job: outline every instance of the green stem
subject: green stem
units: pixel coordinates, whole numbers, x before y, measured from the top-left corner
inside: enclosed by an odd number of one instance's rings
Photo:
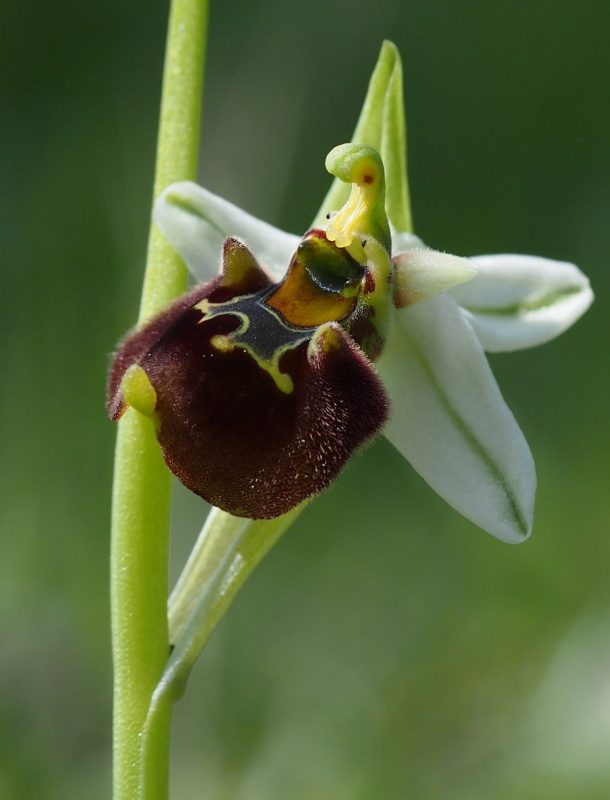
[[[167,538],[171,484],[149,421],[131,409],[120,424],[116,453],[112,524],[111,583],[114,671],[114,800],[132,800],[138,796],[140,749],[140,734],[152,693],[167,661],[168,637],[166,617],[167,577]],[[167,784],[168,761],[166,756],[157,760],[158,774],[155,782],[161,788],[156,797],[163,798],[161,787]],[[169,729],[169,714],[165,728]]]
[[[111,592],[115,686],[114,693],[114,800],[162,800],[168,795],[170,701],[161,708],[154,736],[146,738],[146,753],[142,747],[142,733],[152,696],[165,667],[169,652],[167,620],[169,511],[171,495],[170,475],[162,459],[150,421],[130,409],[120,422],[116,450],[112,521]],[[172,0],[164,74],[154,191],[155,197],[171,182],[196,178],[208,4],[207,0]],[[186,271],[182,262],[154,225],[151,229],[139,322],[148,318],[183,291],[186,283]]]

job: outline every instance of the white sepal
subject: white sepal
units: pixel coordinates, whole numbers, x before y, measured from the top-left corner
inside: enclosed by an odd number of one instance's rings
[[[589,307],[594,297],[587,278],[575,265],[534,256],[508,254],[478,256],[471,259],[478,269],[478,275],[470,283],[451,289],[451,294],[464,309],[484,348],[489,351],[508,351],[536,346],[554,338],[571,326]]]
[[[391,417],[384,433],[434,490],[463,515],[499,539],[512,543],[520,542],[531,533],[536,480],[533,460],[524,436],[502,397],[474,331],[455,302],[447,295],[440,295],[396,312],[393,329],[377,367],[391,399]]]
[[[259,263],[274,281],[280,280],[287,270],[290,260],[300,241],[298,236],[286,233],[256,218],[229,202],[193,183],[187,181],[173,184],[166,188],[155,203],[153,219],[178,252],[197,281],[205,281],[215,276],[219,268],[222,245],[227,237],[232,236],[241,238],[251,250]]]

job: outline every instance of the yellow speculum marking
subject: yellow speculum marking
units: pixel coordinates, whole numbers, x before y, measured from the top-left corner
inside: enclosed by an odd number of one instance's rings
[[[242,341],[236,341],[234,337],[245,332],[251,323],[244,313],[230,311],[230,303],[227,312],[236,315],[241,321],[241,327],[232,334],[226,335],[218,334],[211,337],[210,344],[222,354],[236,348],[246,352],[256,361],[257,365],[271,376],[279,390],[286,394],[290,394],[294,389],[294,384],[291,376],[279,370],[279,360],[281,356],[289,347],[280,348],[275,351],[272,360],[262,358],[246,343]],[[195,307],[199,308],[205,304],[206,313],[215,305],[207,301],[203,301]],[[200,322],[205,322],[205,315]]]
[[[210,340],[210,344],[216,349],[222,352],[226,352],[232,349],[233,345],[228,336],[219,334],[213,336]]]
[[[213,347],[221,352],[227,352],[235,348],[241,349],[249,354],[255,360],[259,367],[267,372],[272,378],[279,390],[286,394],[290,394],[294,389],[294,384],[290,375],[281,372],[278,365],[280,356],[289,348],[284,348],[275,352],[273,362],[259,357],[250,347],[242,342],[233,342],[229,336],[220,335],[216,335],[211,338],[210,342]]]
[[[249,347],[244,347],[256,361],[259,366],[270,374],[278,388],[285,394],[291,394],[294,389],[294,384],[292,378],[286,373],[282,373],[279,368],[277,362],[282,354],[287,348],[276,353],[276,361],[272,362],[262,359],[255,354]]]
[[[211,305],[207,299],[203,299],[193,307],[201,312],[204,316],[201,321],[203,321],[206,314],[210,311]]]

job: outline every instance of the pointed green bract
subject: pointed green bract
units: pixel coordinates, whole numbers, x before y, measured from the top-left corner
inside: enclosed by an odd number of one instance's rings
[[[369,86],[359,119],[352,136],[352,142],[371,146],[380,153],[386,167],[387,196],[392,198],[388,206],[388,214],[391,224],[397,229],[408,231],[412,230],[406,167],[406,128],[402,90],[402,68],[399,52],[392,42],[384,41]],[[343,206],[349,197],[349,188],[337,178],[332,184],[313,223],[314,227],[323,225],[327,213]],[[391,174],[388,170],[391,163]]]
[[[407,160],[406,121],[401,61],[397,51],[385,96],[380,153],[386,170],[386,209],[389,220],[395,230],[411,233],[413,230],[408,183]]]

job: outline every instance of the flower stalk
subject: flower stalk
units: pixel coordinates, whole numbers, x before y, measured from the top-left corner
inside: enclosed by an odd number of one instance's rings
[[[253,570],[302,511],[303,506],[298,506],[285,515],[271,520],[253,520],[236,518],[216,508],[212,509],[183,573],[169,600],[170,640],[173,648],[170,658],[153,694],[145,725],[142,733],[144,757],[151,760],[155,759],[155,744],[164,730],[166,710],[182,696],[190,673],[199,655],[238,592]],[[154,768],[151,763],[151,769],[143,769],[145,780],[154,779]]]
[[[153,693],[167,661],[169,650],[167,618],[169,513],[171,494],[171,477],[160,454],[151,421],[131,409],[120,423],[116,447],[112,521],[111,576],[112,633],[114,668],[114,800],[163,800],[168,795],[170,704],[166,704],[160,713],[161,721],[145,744],[153,757],[144,757],[142,750],[142,731]],[[207,0],[173,0],[170,12],[154,189],[155,198],[172,181],[196,178],[208,4]],[[151,228],[139,321],[143,322],[183,291],[186,284],[186,271],[182,260],[156,227]]]

